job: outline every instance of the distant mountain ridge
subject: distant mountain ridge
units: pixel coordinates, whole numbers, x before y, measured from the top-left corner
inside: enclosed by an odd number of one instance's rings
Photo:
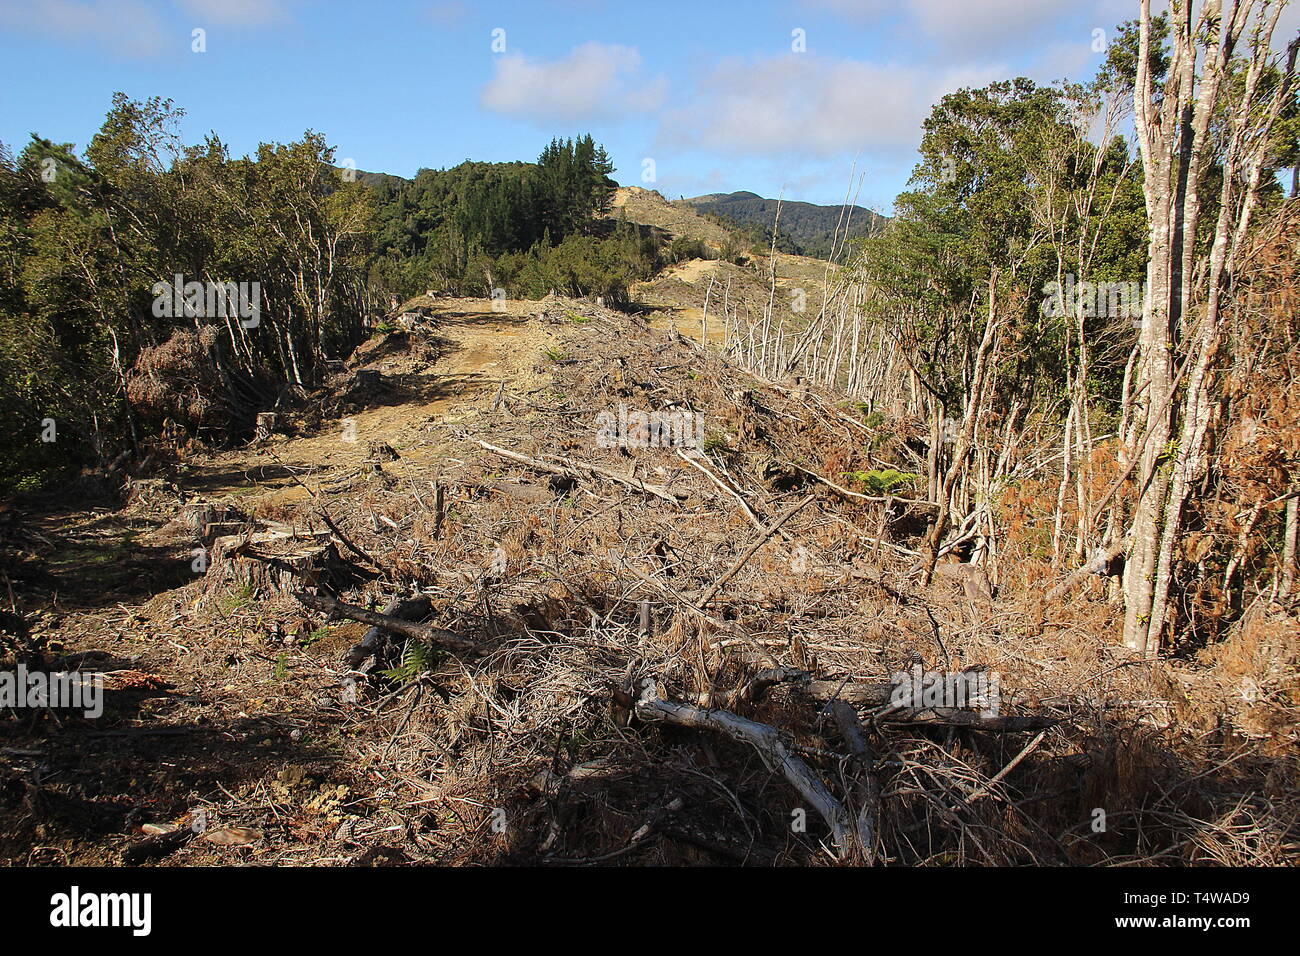
[[[860,206],[852,206],[824,205],[795,201],[781,201],[779,233],[789,240],[801,254],[827,259],[832,252],[836,227],[847,213],[849,219],[848,238],[859,238],[870,234],[883,226],[888,219]],[[778,200],[765,198],[749,191],[737,191],[729,193],[715,193],[679,200],[701,214],[711,214],[745,228],[759,227],[769,231],[775,221]]]

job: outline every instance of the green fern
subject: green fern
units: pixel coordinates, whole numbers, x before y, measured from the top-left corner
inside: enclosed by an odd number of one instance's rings
[[[309,633],[299,639],[298,646],[302,649],[307,649],[317,642],[331,635],[330,627],[321,627],[313,630]]]
[[[848,478],[859,483],[869,493],[879,495],[891,493],[899,487],[914,481],[920,477],[917,473],[904,473],[892,468],[863,471],[855,471],[845,473]]]
[[[717,450],[725,450],[728,446],[727,440],[726,436],[716,432],[709,432],[705,437],[702,443],[701,450],[707,454]]]
[[[410,638],[404,647],[401,663],[398,667],[385,670],[381,672],[384,676],[402,683],[410,683],[435,667],[446,654],[429,643]]]

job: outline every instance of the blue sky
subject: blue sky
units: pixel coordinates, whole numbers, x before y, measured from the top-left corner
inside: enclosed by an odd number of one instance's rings
[[[540,0],[533,2],[264,0],[0,0],[0,140],[16,152],[33,132],[83,147],[102,121],[113,92],[170,97],[187,112],[181,131],[189,143],[214,130],[237,156],[253,151],[260,141],[289,141],[314,128],[360,169],[410,175],[422,166],[445,167],[465,160],[533,159],[552,136],[590,132],[610,150],[619,182],[656,188],[669,197],[741,189],[827,204],[842,201],[854,162],[865,172],[858,202],[887,212],[915,162],[920,122],[943,92],[1019,74],[1042,81],[1090,76],[1099,62],[1093,31],[1136,16],[1137,0],[754,0],[723,2]],[[192,51],[194,29],[203,29],[206,52]]]

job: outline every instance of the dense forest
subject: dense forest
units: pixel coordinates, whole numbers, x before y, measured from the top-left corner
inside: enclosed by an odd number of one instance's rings
[[[501,287],[513,297],[539,298],[551,290],[579,296],[601,296],[625,303],[631,282],[651,275],[659,263],[659,243],[628,226],[610,228],[599,219],[606,213],[616,184],[608,178],[613,167],[604,150],[588,134],[575,140],[553,140],[534,163],[465,163],[447,170],[421,170],[413,180],[360,173],[357,179],[374,187],[378,195],[376,260],[370,271],[373,282],[408,296],[436,287],[441,291],[488,296]]]

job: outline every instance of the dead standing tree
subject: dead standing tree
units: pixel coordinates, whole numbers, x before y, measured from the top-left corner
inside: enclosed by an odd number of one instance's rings
[[[927,537],[923,551],[924,561],[922,584],[928,585],[933,575],[940,548],[948,528],[955,483],[965,468],[971,447],[976,424],[984,405],[989,368],[997,340],[998,314],[997,284],[999,273],[995,269],[989,280],[989,311],[977,353],[961,431],[957,437],[955,450],[939,489],[938,513]]]
[[[1294,43],[1269,103],[1261,103],[1261,78],[1274,59],[1268,48],[1282,7],[1245,0],[1232,1],[1225,16],[1221,0],[1206,0],[1194,18],[1192,0],[1172,0],[1169,15],[1172,50],[1163,85],[1153,69],[1154,30],[1149,0],[1142,0],[1135,91],[1136,134],[1143,161],[1143,187],[1148,217],[1148,292],[1140,335],[1134,385],[1135,420],[1126,451],[1137,460],[1138,497],[1131,523],[1131,547],[1125,567],[1125,645],[1145,657],[1157,655],[1166,629],[1174,551],[1190,486],[1205,468],[1204,452],[1216,381],[1212,366],[1219,349],[1220,308],[1230,288],[1236,250],[1245,238],[1256,203],[1272,131],[1286,97],[1293,94],[1295,55]],[[1196,244],[1203,201],[1199,189],[1214,158],[1221,162],[1222,184],[1211,249]],[[1232,87],[1238,46],[1253,20],[1244,78],[1235,91]],[[1216,152],[1211,119],[1223,110],[1230,118],[1227,146]],[[1176,380],[1186,373],[1186,386],[1179,398]]]

